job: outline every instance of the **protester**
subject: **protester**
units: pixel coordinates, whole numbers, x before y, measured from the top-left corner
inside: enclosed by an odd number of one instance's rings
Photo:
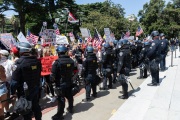
[[[4,112],[5,102],[1,103],[1,101],[8,99],[7,98],[7,93],[8,91],[6,85],[6,78],[5,69],[1,64],[0,66],[0,120],[4,120]]]

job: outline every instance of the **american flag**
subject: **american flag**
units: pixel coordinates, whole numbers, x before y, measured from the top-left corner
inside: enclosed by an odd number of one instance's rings
[[[60,32],[58,28],[55,30],[55,34],[57,35],[60,35]]]
[[[26,38],[30,43],[37,44],[39,37],[40,36],[33,35],[28,29]]]
[[[139,25],[138,28],[136,32],[136,36],[140,36],[143,32],[143,30]]]
[[[87,39],[88,44],[90,42],[92,42],[92,37],[89,36]]]
[[[103,39],[100,34],[99,34],[97,30],[95,30],[95,32],[93,42],[93,46],[96,47],[100,46],[102,44],[103,40]]]
[[[128,39],[130,37],[130,33],[129,29],[128,29],[125,34],[123,39]]]

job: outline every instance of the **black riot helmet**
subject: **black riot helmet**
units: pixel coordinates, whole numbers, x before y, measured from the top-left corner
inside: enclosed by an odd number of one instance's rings
[[[161,33],[160,36],[161,37],[165,36],[165,34],[163,33]]]
[[[29,43],[23,42],[19,42],[17,46],[18,49],[20,54],[23,53],[30,53],[32,49],[31,45]]]
[[[86,49],[88,53],[92,53],[94,49],[93,48],[92,46],[88,46]]]
[[[157,31],[153,31],[151,34],[152,37],[159,36],[159,32]]]
[[[128,40],[125,39],[121,41],[122,45],[129,45],[130,44]]]
[[[64,54],[68,51],[67,47],[66,47],[63,45],[59,45],[56,50],[58,54]]]

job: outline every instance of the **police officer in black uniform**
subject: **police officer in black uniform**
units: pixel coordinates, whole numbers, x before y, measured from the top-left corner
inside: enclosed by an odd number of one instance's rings
[[[136,68],[137,66],[138,59],[137,52],[137,46],[134,41],[132,43],[131,41],[130,48],[131,52],[132,56],[131,54],[132,60],[131,59],[132,68]]]
[[[167,39],[165,39],[165,37],[164,33],[162,33],[160,34],[161,44],[161,59],[160,66],[160,70],[163,71],[166,69],[166,56],[168,52],[168,49],[169,43]]]
[[[87,98],[83,99],[83,102],[89,101],[90,99],[91,88],[92,88],[92,92],[93,92],[92,96],[95,97],[97,96],[96,87],[96,70],[98,67],[96,54],[93,53],[93,51],[94,51],[92,46],[88,46],[86,50],[87,52],[87,56],[84,62],[83,63],[83,70],[82,70],[84,74],[85,81],[86,97]]]
[[[114,45],[113,50],[114,54],[114,58],[113,71],[113,83],[115,84],[117,80],[116,81],[117,73],[117,65],[118,61],[117,54],[118,52],[116,46],[118,42],[119,41],[115,40],[113,42]]]
[[[24,96],[28,99],[26,100],[32,101],[32,111],[36,120],[41,120],[42,115],[41,110],[39,103],[39,89],[40,85],[41,69],[41,64],[40,60],[37,59],[37,57],[32,55],[31,52],[32,48],[30,44],[29,43],[21,42],[20,42],[18,46],[17,45],[20,54],[20,58],[16,61],[15,66],[16,64],[16,69],[13,73],[12,75],[11,88],[11,95],[15,95],[17,89],[17,92],[18,98],[22,96]],[[32,114],[31,112],[23,116],[25,120],[31,120],[32,118]],[[24,91],[24,87],[23,89],[24,84],[26,84],[26,91]]]
[[[150,46],[150,42],[144,42],[144,44],[143,48],[140,53],[139,58],[140,66],[139,64],[140,70],[140,76],[136,78],[139,79],[147,78],[147,68],[149,64],[149,62],[146,58],[148,57],[146,57],[147,51],[148,51]]]
[[[69,106],[68,106],[67,110],[71,113],[73,113],[73,103],[72,86],[72,78],[74,66],[74,61],[67,55],[65,55],[67,51],[67,48],[65,46],[61,45],[59,46],[58,46],[56,51],[57,51],[59,58],[53,63],[52,68],[51,80],[55,82],[55,91],[58,97],[57,99],[58,101],[58,106],[57,113],[51,118],[54,120],[59,120],[63,119],[63,115],[65,106],[65,98],[67,98]]]
[[[128,86],[126,78],[127,79],[125,76],[128,76],[130,71],[130,66],[131,60],[130,62],[131,57],[131,53],[130,49],[129,42],[128,40],[122,40],[121,42],[121,46],[119,47],[118,60],[119,60],[118,63],[118,67],[117,72],[118,76],[118,80],[122,86],[123,91],[123,95],[119,98],[123,99],[127,99],[129,97],[128,94]]]
[[[159,39],[159,32],[157,31],[153,31],[151,34],[153,40],[149,49],[147,53],[147,56],[149,60],[150,70],[152,78],[152,83],[146,84],[149,86],[157,86],[159,83],[159,65],[161,57],[160,55],[161,53],[161,43]]]
[[[103,78],[104,76],[103,81],[103,87],[99,88],[102,90],[106,90],[104,89],[110,88],[111,90],[112,86],[112,75],[111,77],[112,71],[114,60],[114,54],[112,48],[109,44],[110,43],[105,43],[104,46],[105,51],[102,53],[102,57],[103,71]],[[109,80],[109,84],[107,87],[107,78]]]

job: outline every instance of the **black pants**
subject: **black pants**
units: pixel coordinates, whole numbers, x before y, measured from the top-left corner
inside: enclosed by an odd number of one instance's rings
[[[30,98],[32,100],[32,112],[31,111],[30,113],[23,116],[24,118],[24,120],[32,120],[32,113],[33,111],[35,119],[36,120],[41,120],[42,115],[41,110],[41,108],[39,104],[39,95],[37,92],[36,96],[35,94],[33,98],[34,99]]]
[[[152,78],[152,83],[155,84],[159,83],[159,62],[156,60],[154,59],[150,61],[150,70]]]
[[[65,98],[67,98],[69,106],[69,109],[72,109],[73,107],[73,102],[74,100],[72,94],[72,88],[71,87],[67,87],[64,89],[62,89],[62,95],[59,95],[57,101],[58,99],[58,103],[57,114],[61,116],[62,114],[63,116],[65,105]]]
[[[123,82],[122,84],[121,82],[123,93],[124,96],[128,96],[128,84],[125,82]]]
[[[160,69],[163,70],[165,70],[166,66],[166,62],[165,57],[166,59],[166,54],[161,54]]]
[[[50,91],[53,97],[54,95],[54,91],[52,83],[50,80],[50,75],[45,75],[44,77],[46,81],[46,92],[49,96]]]
[[[85,85],[86,93],[86,97],[87,99],[90,98],[91,90],[92,88],[93,95],[96,95],[97,94],[96,90],[96,88],[95,77],[97,76],[90,74],[89,73],[85,79]]]
[[[112,72],[111,68],[103,68],[103,77],[104,75],[103,84],[103,88],[107,88],[107,79],[109,80],[109,85],[108,86],[111,87],[112,87],[112,75],[111,77]]]
[[[140,69],[140,78],[147,77],[147,69],[145,67],[144,69]]]

